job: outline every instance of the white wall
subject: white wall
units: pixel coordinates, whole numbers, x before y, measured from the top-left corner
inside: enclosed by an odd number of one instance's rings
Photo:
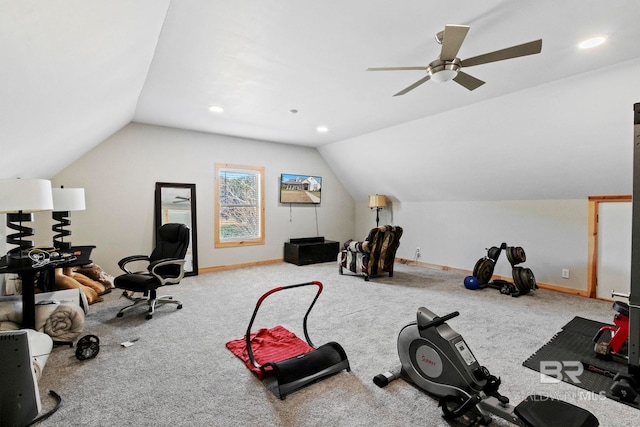
[[[529,200],[524,201],[474,202],[424,202],[404,203],[394,202],[391,208],[380,212],[380,224],[392,223],[403,227],[404,231],[397,257],[414,260],[416,247],[420,247],[421,261],[433,264],[471,271],[478,259],[486,255],[485,249],[505,242],[511,246],[520,246],[525,250],[527,261],[520,266],[531,268],[538,282],[586,291],[588,252],[588,200]],[[357,234],[365,238],[369,229],[375,226],[375,212],[371,212],[364,203],[356,203]],[[496,265],[495,274],[511,277],[511,266],[503,252]],[[571,269],[570,279],[563,279],[560,274],[563,268]]]
[[[633,123],[632,118],[633,104],[640,101],[640,87],[637,83],[640,60],[630,61],[447,112],[323,146],[318,149],[356,200],[356,234],[362,239],[375,224],[375,213],[367,208],[365,200],[369,194],[386,194],[393,203],[392,208],[381,211],[381,222],[402,226],[405,230],[398,256],[413,260],[416,247],[420,246],[423,262],[470,270],[486,248],[503,242],[524,248],[527,255],[525,266],[531,268],[539,282],[583,290],[587,289],[588,241],[588,195],[628,194],[632,192]],[[496,274],[511,276],[511,268],[503,255],[496,268]],[[570,279],[561,278],[562,268],[571,269]]]
[[[153,239],[155,182],[196,183],[199,267],[204,268],[272,260],[283,258],[283,243],[291,238],[321,235],[331,240],[344,241],[352,235],[355,225],[353,200],[315,148],[302,147],[132,123],[127,126],[54,177],[52,181],[54,186],[85,187],[87,210],[71,213],[71,242],[75,245],[95,244],[93,260],[112,274],[118,274],[117,261],[127,255],[151,253]],[[214,249],[214,166],[216,162],[260,166],[265,166],[266,245],[218,249]],[[318,206],[281,205],[278,201],[279,178],[281,173],[296,173],[323,176],[322,203]],[[51,244],[51,236],[39,232],[40,244]]]
[[[436,201],[582,199],[594,194],[630,194],[632,190],[633,104],[640,101],[640,58],[627,62],[485,101],[473,103],[473,94],[468,95],[470,102],[468,106],[323,146],[318,149],[357,202],[372,194],[385,194],[404,202]],[[425,96],[425,102],[436,102],[425,91],[411,96]]]
[[[640,100],[640,87],[637,83],[640,60],[631,61],[423,119],[314,149],[136,124],[129,125],[53,178],[55,185],[87,187],[87,211],[72,213],[73,244],[97,244],[94,260],[112,269],[118,259],[131,253],[147,253],[153,238],[153,190],[155,181],[197,183],[200,264],[201,268],[281,258],[283,242],[290,238],[316,235],[314,207],[293,207],[280,206],[277,201],[277,182],[280,172],[320,175],[324,178],[323,203],[318,209],[319,234],[335,241],[364,237],[375,224],[375,213],[367,209],[365,199],[368,194],[386,194],[393,202],[392,209],[381,211],[381,222],[402,225],[405,229],[398,256],[413,259],[415,247],[420,246],[424,262],[471,270],[476,260],[484,254],[484,248],[505,242],[525,248],[527,263],[540,282],[585,290],[588,243],[586,196],[596,194],[629,194],[632,190],[632,104]],[[247,248],[213,249],[213,166],[215,162],[265,165],[267,176],[267,245]],[[532,189],[534,200],[518,200],[523,188]],[[495,273],[510,276],[510,270],[502,259]],[[580,150],[574,151],[563,141],[580,140]],[[495,196],[481,200],[486,188],[492,186]],[[560,278],[562,268],[571,269],[571,279]]]

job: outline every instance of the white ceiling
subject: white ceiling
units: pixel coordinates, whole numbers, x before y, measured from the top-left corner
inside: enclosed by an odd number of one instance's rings
[[[0,131],[3,154],[0,166],[0,177],[51,177],[131,121],[301,145],[320,146],[494,98],[535,86],[640,57],[640,6],[636,0],[542,0],[530,1],[500,0],[405,0],[394,2],[386,0],[226,0],[0,0]],[[365,72],[368,67],[426,65],[440,54],[433,36],[447,24],[467,24],[472,26],[458,55],[462,59],[537,39],[543,39],[542,54],[467,68],[468,73],[487,82],[472,93],[453,82],[444,83],[428,82],[403,96],[391,96],[423,76],[421,71]],[[577,42],[600,33],[609,37],[604,46],[588,51],[577,50]],[[221,114],[210,113],[209,105],[222,105],[226,110]],[[330,129],[323,135],[314,130],[320,124]]]

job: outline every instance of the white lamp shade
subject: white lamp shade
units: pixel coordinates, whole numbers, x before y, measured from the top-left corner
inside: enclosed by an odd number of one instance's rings
[[[369,202],[368,204],[370,208],[385,207],[387,206],[386,200],[386,196],[382,195],[377,195],[373,196],[369,196]]]
[[[37,211],[52,210],[53,206],[53,202],[51,184],[50,180],[38,179],[0,179],[0,213],[16,213],[23,212],[27,213]]]
[[[84,188],[52,188],[53,202],[53,211],[58,212],[78,211],[86,209],[85,204],[85,193]]]

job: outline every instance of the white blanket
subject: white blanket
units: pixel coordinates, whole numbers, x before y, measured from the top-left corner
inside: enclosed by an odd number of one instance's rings
[[[77,304],[69,302],[54,304],[49,304],[45,306],[36,305],[36,327],[38,331],[44,332],[50,336],[55,340],[62,341],[73,341],[82,333],[84,326],[84,312]],[[44,323],[39,328],[38,318],[44,318]],[[46,306],[55,306],[53,310]],[[44,311],[42,317],[38,312]],[[48,312],[48,315],[43,315]]]
[[[84,321],[85,317],[83,309],[78,306],[75,302],[61,302],[63,303],[40,304],[36,304],[35,309],[35,329],[40,332],[44,332],[57,341],[72,341],[82,333],[84,326]],[[14,330],[19,329],[22,322],[22,301],[0,301],[0,330]]]
[[[20,329],[20,325],[22,322],[22,303],[19,301],[0,301],[0,331],[7,331]]]

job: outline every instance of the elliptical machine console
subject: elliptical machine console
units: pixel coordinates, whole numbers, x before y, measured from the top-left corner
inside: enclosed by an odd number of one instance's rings
[[[398,350],[401,366],[394,370],[374,376],[373,382],[380,387],[384,387],[390,382],[398,378],[402,378],[432,395],[439,397],[443,415],[447,419],[467,418],[477,425],[489,425],[494,415],[518,425],[536,427],[597,427],[599,423],[595,416],[586,410],[562,401],[539,395],[531,395],[516,406],[511,405],[508,398],[499,393],[500,379],[491,374],[487,368],[480,365],[462,336],[451,328],[446,322],[459,315],[457,311],[440,317],[426,308],[422,307],[417,310],[417,320],[403,327],[398,338]]]

